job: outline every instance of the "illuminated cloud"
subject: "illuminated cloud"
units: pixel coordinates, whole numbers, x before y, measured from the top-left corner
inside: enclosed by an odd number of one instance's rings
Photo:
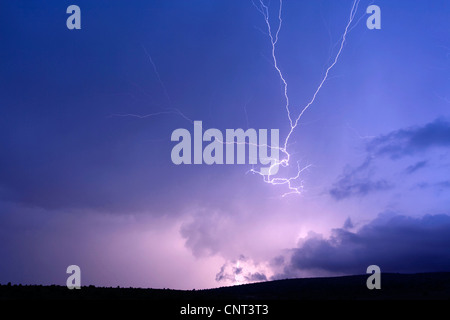
[[[238,259],[229,261],[224,264],[220,269],[216,276],[216,281],[231,285],[264,281],[268,280],[266,273],[271,274],[270,269],[265,265],[257,263],[248,258],[241,254]]]

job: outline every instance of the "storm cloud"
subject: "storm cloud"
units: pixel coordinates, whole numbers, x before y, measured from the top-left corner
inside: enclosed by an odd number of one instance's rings
[[[352,197],[362,197],[374,192],[390,189],[393,185],[384,179],[376,180],[374,181],[371,176],[371,172],[370,167],[372,163],[372,157],[367,157],[362,164],[355,168],[347,167],[330,189],[329,194],[336,200],[340,200]]]
[[[300,246],[294,249],[289,264],[284,268],[287,274],[297,271],[305,271],[316,270],[342,274],[358,274],[365,273],[367,266],[374,264],[379,266],[383,272],[402,272],[406,273],[444,271],[450,270],[450,216],[445,214],[427,215],[420,218],[414,218],[401,215],[394,215],[386,213],[381,215],[354,233],[344,228],[334,229],[331,237],[326,239],[317,234],[309,236]]]
[[[384,135],[380,135],[370,140],[364,145],[365,151],[365,156],[364,160],[360,165],[352,167],[348,166],[344,169],[342,173],[328,190],[328,194],[336,200],[340,200],[353,197],[363,197],[375,192],[392,189],[395,185],[391,180],[393,172],[385,173],[380,167],[385,170],[390,167],[389,163],[379,167],[379,162],[383,159],[387,161],[399,161],[407,156],[413,157],[414,162],[404,167],[401,173],[410,175],[430,166],[430,160],[423,159],[423,152],[436,148],[446,148],[450,147],[450,122],[441,117],[423,126],[415,126],[403,129],[396,130]],[[442,159],[433,159],[437,162],[442,161]],[[378,178],[373,178],[378,173]],[[379,177],[380,173],[385,175]]]
[[[372,181],[369,179],[356,179],[351,176],[344,176],[336,182],[330,190],[329,192],[332,197],[337,200],[348,198],[354,196],[364,196],[370,193],[377,191],[387,190],[391,188],[390,183],[385,180]]]
[[[377,155],[385,155],[390,157],[393,159],[397,159],[407,155],[412,155],[429,149],[433,147],[450,147],[450,122],[449,122],[443,118],[439,118],[423,126],[417,126],[394,131],[386,135],[382,135],[370,141],[366,147],[369,153]]]

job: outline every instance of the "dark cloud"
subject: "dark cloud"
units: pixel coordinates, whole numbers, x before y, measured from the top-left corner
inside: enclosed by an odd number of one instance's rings
[[[301,246],[293,250],[293,254],[289,263],[285,268],[286,273],[294,271],[305,271],[316,270],[344,274],[357,274],[364,273],[367,267],[372,264],[376,264],[385,272],[419,272],[450,271],[450,216],[442,214],[436,215],[427,215],[421,218],[413,218],[400,215],[381,214],[374,220],[356,232],[351,232],[343,228],[334,229],[332,235],[328,240],[318,235],[311,236],[303,242]]]
[[[355,168],[346,168],[343,173],[333,185],[331,189],[327,192],[336,200],[340,200],[352,197],[363,197],[373,192],[390,189],[393,186],[385,180],[381,180],[373,181],[370,176],[371,173],[369,169],[372,163],[373,158],[368,156],[362,164]]]
[[[374,180],[371,178],[374,172],[377,171],[376,163],[377,159],[387,157],[392,160],[397,160],[408,155],[415,155],[432,148],[437,147],[450,147],[450,122],[442,118],[439,118],[423,126],[417,126],[394,131],[385,135],[381,135],[369,141],[365,146],[367,154],[362,164],[353,168],[346,168],[329,190],[328,193],[336,200],[340,200],[352,197],[361,197],[373,192],[390,189],[394,186],[388,179],[384,178]],[[428,166],[429,162],[426,160],[419,160],[415,163],[405,168],[405,173],[411,174]]]
[[[350,218],[347,218],[345,222],[344,221],[343,229],[352,229],[354,226]]]
[[[284,256],[278,256],[274,258],[273,258],[271,262],[273,264],[271,265],[278,266],[283,265],[285,263],[285,259]]]
[[[450,147],[450,123],[441,117],[436,120],[421,127],[412,127],[395,131],[385,135],[383,135],[372,140],[366,146],[369,153],[376,155],[387,155],[393,159],[397,159],[407,155],[412,155],[426,150],[433,147]]]
[[[215,279],[217,282],[228,281],[234,281],[234,276],[230,275],[231,274],[226,273],[225,268],[226,268],[226,264],[223,264],[219,272],[216,275]]]
[[[387,190],[392,187],[390,183],[385,180],[372,181],[368,179],[355,179],[350,176],[344,176],[334,184],[332,188],[329,191],[329,193],[334,199],[339,200],[352,197],[360,197],[368,195],[370,193],[378,191]]]
[[[20,142],[0,142],[0,148],[6,151],[0,153],[0,200],[15,202],[24,206],[37,207],[50,210],[59,209],[89,209],[117,213],[147,211],[152,208],[154,212],[159,212],[175,202],[164,201],[164,208],[157,199],[168,199],[175,190],[180,188],[183,182],[172,180],[174,189],[163,189],[154,181],[161,181],[162,169],[155,170],[155,165],[149,162],[152,157],[143,145],[137,147],[132,141],[110,142],[100,141],[90,138],[80,137],[76,145],[72,142],[55,142],[50,139],[46,139],[42,142],[36,142],[35,146],[29,146]],[[140,157],[133,148],[142,150]],[[151,144],[148,149],[154,148]]]
[[[407,167],[405,171],[407,172],[405,173],[411,174],[423,168],[424,168],[428,165],[428,161],[420,161],[416,163]]]
[[[257,272],[253,273],[252,273],[245,276],[245,280],[248,282],[254,282],[263,281],[267,281],[267,278],[265,274]]]

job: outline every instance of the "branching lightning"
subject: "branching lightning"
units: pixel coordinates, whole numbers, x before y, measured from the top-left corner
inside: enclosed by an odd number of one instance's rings
[[[302,116],[315,101],[317,96],[328,78],[330,72],[336,64],[342,52],[348,33],[356,14],[360,0],[354,0],[350,13],[350,15],[340,42],[340,47],[333,61],[326,70],[323,77],[315,91],[311,99],[301,110],[297,117],[293,121],[288,91],[288,84],[278,64],[276,53],[276,46],[279,39],[279,35],[282,24],[282,10],[283,0],[280,0],[278,15],[278,24],[274,34],[273,29],[269,20],[269,6],[265,4],[263,0],[259,0],[258,4],[253,1],[253,4],[263,16],[267,27],[268,35],[270,39],[272,56],[274,66],[283,84],[284,90],[285,107],[290,126],[290,129],[285,139],[283,146],[279,148],[280,152],[284,155],[283,159],[274,162],[269,169],[269,174],[265,175],[258,171],[251,168],[251,172],[262,175],[265,182],[275,185],[287,185],[289,192],[285,193],[283,197],[289,194],[300,194],[303,188],[302,182],[298,186],[293,183],[299,178],[302,171],[306,170],[309,166],[301,168],[298,162],[298,170],[295,176],[287,178],[273,177],[270,173],[272,168],[277,166],[288,167],[290,163],[291,156],[287,149],[290,138],[294,131],[297,127]]]
[[[278,21],[276,28],[273,28],[269,19],[269,5],[263,0],[252,0],[255,7],[262,15],[264,19],[271,45],[271,52],[273,65],[283,85],[284,99],[285,102],[284,107],[286,111],[290,127],[289,131],[281,147],[276,146],[256,144],[257,147],[267,147],[273,149],[278,149],[281,156],[279,159],[274,159],[266,174],[253,168],[248,172],[261,175],[266,183],[274,185],[286,185],[289,191],[283,194],[283,197],[290,194],[301,194],[303,187],[302,181],[297,181],[301,177],[301,173],[310,167],[310,165],[303,167],[297,161],[297,173],[293,176],[285,178],[272,173],[279,167],[290,167],[291,153],[288,152],[288,147],[289,141],[304,114],[312,105],[325,83],[329,78],[329,73],[337,63],[342,52],[349,32],[354,28],[357,23],[351,28],[357,11],[360,0],[354,0],[351,8],[349,17],[344,31],[340,39],[340,46],[334,58],[329,60],[333,62],[326,69],[322,78],[308,103],[302,108],[296,117],[293,117],[294,108],[291,106],[288,91],[288,84],[278,63],[276,52],[277,45],[283,21],[282,16],[283,0],[279,0]],[[182,113],[179,109],[166,107],[164,111],[157,112],[144,115],[128,114],[115,114],[111,116],[117,116],[145,118],[167,114],[177,114],[195,125],[195,122]],[[152,65],[165,96],[170,105],[170,98],[158,72],[154,62],[147,50],[143,47],[146,55]],[[242,144],[255,145],[248,142],[240,143],[236,142],[217,141],[223,144]]]

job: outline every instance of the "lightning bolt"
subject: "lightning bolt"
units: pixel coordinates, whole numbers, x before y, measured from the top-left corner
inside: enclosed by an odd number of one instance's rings
[[[247,142],[239,142],[217,141],[223,144],[242,144],[255,145],[258,147],[266,147],[278,150],[282,156],[281,160],[277,159],[271,158],[272,162],[267,174],[253,168],[247,172],[262,175],[264,182],[274,185],[286,185],[289,191],[283,194],[282,197],[292,194],[301,194],[303,189],[303,181],[297,182],[303,172],[308,169],[311,165],[301,167],[299,161],[297,161],[297,173],[293,176],[285,178],[271,173],[278,167],[289,167],[291,159],[291,155],[288,151],[289,141],[304,114],[313,104],[329,76],[330,72],[337,63],[342,52],[349,32],[354,28],[357,23],[351,28],[350,28],[354,20],[360,0],[354,0],[351,8],[349,17],[344,31],[340,39],[340,46],[332,62],[327,68],[322,78],[308,103],[303,107],[296,117],[293,118],[288,91],[288,84],[279,65],[276,53],[276,49],[283,21],[282,16],[283,0],[279,0],[278,23],[274,30],[269,20],[269,5],[265,4],[264,0],[258,0],[258,3],[252,0],[253,5],[262,15],[264,19],[271,45],[271,52],[273,65],[283,85],[285,108],[290,127],[289,131],[281,147],[268,145],[254,144]],[[114,114],[111,116],[116,116],[145,118],[167,114],[177,114],[195,125],[197,124],[185,115],[179,109],[173,108],[166,108],[162,111],[143,115],[131,114]],[[147,50],[143,47],[146,55],[154,70],[166,98],[170,106],[170,98],[153,60]],[[248,125],[247,111],[245,110]]]
[[[276,51],[276,47],[278,42],[282,24],[282,14],[283,0],[280,0],[278,14],[278,24],[274,30],[269,20],[269,6],[262,0],[257,3],[252,2],[255,7],[263,16],[267,29],[268,34],[271,44],[271,49],[273,64],[283,84],[284,92],[285,107],[290,126],[290,129],[284,141],[284,145],[278,149],[284,156],[282,160],[273,159],[275,160],[269,169],[266,175],[259,171],[251,168],[250,172],[263,176],[265,182],[274,185],[287,185],[289,191],[283,195],[283,197],[292,194],[300,194],[303,189],[303,181],[299,184],[295,184],[302,172],[310,167],[310,165],[300,168],[299,162],[297,162],[298,168],[296,175],[288,178],[273,177],[270,173],[277,166],[288,167],[290,163],[291,155],[288,151],[288,143],[293,133],[298,126],[300,120],[304,114],[311,106],[315,102],[316,98],[329,76],[330,72],[337,63],[342,52],[351,26],[356,14],[360,0],[354,0],[346,26],[341,38],[339,49],[332,62],[327,68],[310,101],[302,108],[297,117],[293,120],[288,91],[288,84],[279,66]]]

